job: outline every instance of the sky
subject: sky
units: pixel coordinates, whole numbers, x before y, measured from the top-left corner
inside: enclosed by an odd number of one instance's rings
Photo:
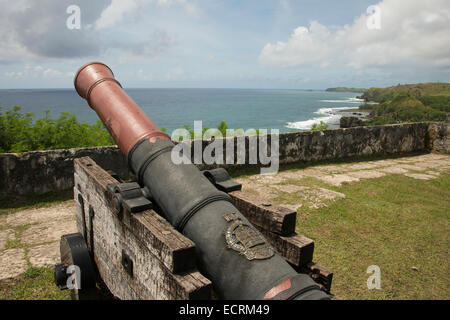
[[[320,89],[339,86],[358,87],[385,87],[400,83],[437,82],[450,82],[450,0],[343,0],[339,1],[323,0],[123,0],[0,0],[0,89],[23,88],[73,88],[73,77],[80,66],[91,61],[100,61],[109,65],[122,85],[129,88],[199,88]]]

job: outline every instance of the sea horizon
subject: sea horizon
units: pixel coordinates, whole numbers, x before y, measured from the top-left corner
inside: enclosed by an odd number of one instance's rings
[[[277,129],[283,132],[309,130],[313,124],[323,122],[329,125],[330,129],[339,127],[339,120],[342,116],[342,110],[351,109],[357,109],[364,101],[356,98],[363,93],[345,92],[329,92],[317,89],[274,89],[252,88],[140,88],[124,87],[125,90],[130,96],[152,119],[161,128],[165,128],[169,133],[186,125],[193,127],[194,121],[203,121],[204,127],[215,127],[224,119],[230,128],[257,129]],[[51,118],[56,118],[62,112],[69,112],[77,116],[78,121],[91,123],[95,123],[98,119],[97,115],[77,93],[73,88],[40,88],[28,89],[17,88],[15,89],[0,89],[0,105],[3,110],[9,109],[15,105],[21,106],[23,112],[32,112],[35,118],[45,117],[45,110],[51,110]]]

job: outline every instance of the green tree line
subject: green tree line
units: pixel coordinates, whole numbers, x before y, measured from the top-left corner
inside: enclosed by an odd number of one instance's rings
[[[447,116],[446,112],[440,110],[426,105],[419,100],[408,95],[400,94],[390,101],[385,102],[378,105],[373,106],[371,113],[371,119],[365,124],[372,125],[393,124],[397,123],[408,122],[435,121],[447,121]]]
[[[378,102],[378,105],[373,105],[365,104],[360,107],[361,110],[370,111],[370,120],[366,122],[366,125],[374,125],[389,124],[407,122],[434,121],[447,121],[450,110],[450,83],[424,83],[422,84],[399,85],[386,88],[372,88],[365,92],[362,97],[367,101],[371,101]]]
[[[3,111],[0,106],[0,152],[11,152],[18,153],[27,151],[61,149],[69,148],[114,145],[115,143],[109,133],[100,120],[94,124],[82,123],[78,122],[76,116],[68,112],[64,112],[57,118],[53,120],[50,116],[50,111],[47,110],[44,117],[33,121],[34,113],[22,113],[20,106],[15,106],[10,110]]]
[[[82,123],[77,120],[77,116],[68,112],[62,112],[58,118],[54,119],[51,116],[49,110],[45,111],[45,116],[33,121],[34,113],[21,113],[21,106],[15,106],[8,110],[3,111],[0,106],[0,153],[19,153],[28,151],[60,149],[90,147],[112,145],[116,144],[108,131],[99,119],[95,124]],[[229,127],[225,121],[221,121],[214,130],[219,134],[225,137]],[[322,123],[313,127],[312,130],[325,130],[327,125]],[[192,139],[195,139],[194,131],[187,125],[183,126],[189,133]],[[247,134],[239,126],[235,131],[235,135],[242,135]],[[211,128],[203,128],[203,134]],[[260,134],[259,130],[255,130],[252,134]],[[167,130],[163,128],[162,131],[166,132]]]

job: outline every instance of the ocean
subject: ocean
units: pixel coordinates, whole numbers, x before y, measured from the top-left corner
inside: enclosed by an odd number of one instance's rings
[[[194,121],[203,120],[203,127],[215,127],[224,119],[230,128],[255,129],[279,129],[281,133],[302,130],[309,130],[313,124],[322,121],[328,124],[330,129],[339,127],[339,119],[343,115],[342,110],[349,109],[357,109],[364,101],[355,98],[362,94],[354,93],[290,90],[236,89],[124,89],[134,100],[152,119],[161,128],[166,128],[168,133],[185,125],[194,126]],[[31,112],[37,117],[43,117],[46,110],[50,110],[52,117],[57,117],[62,112],[67,111],[77,115],[77,119],[82,122],[94,123],[98,118],[96,114],[80,96],[72,89],[17,89],[11,90],[1,89],[0,94],[0,104],[3,110],[8,109],[15,105],[21,106],[23,112]]]

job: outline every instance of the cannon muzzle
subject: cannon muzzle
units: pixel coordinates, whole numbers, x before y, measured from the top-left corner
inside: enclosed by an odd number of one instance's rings
[[[85,64],[77,73],[75,79],[75,87],[80,96],[87,100],[89,104],[97,113],[127,158],[130,169],[136,176],[140,185],[147,188],[151,201],[157,205],[158,211],[164,217],[179,231],[194,242],[196,246],[199,268],[212,282],[218,295],[224,299],[253,300],[268,299],[329,299],[328,295],[324,293],[308,275],[298,273],[269,245],[265,239],[237,209],[229,195],[219,190],[192,164],[174,164],[170,155],[174,145],[168,136],[162,132],[123,90],[110,68],[99,62]]]
[[[94,109],[111,134],[113,138],[117,143],[123,154],[128,155],[131,149],[136,143],[145,138],[155,141],[154,139],[170,140],[170,138],[159,129],[151,120],[122,89],[121,85],[114,77],[114,75],[110,68],[104,64],[99,62],[91,62],[81,67],[77,73],[74,82],[76,90],[81,97],[87,100],[92,109]]]

